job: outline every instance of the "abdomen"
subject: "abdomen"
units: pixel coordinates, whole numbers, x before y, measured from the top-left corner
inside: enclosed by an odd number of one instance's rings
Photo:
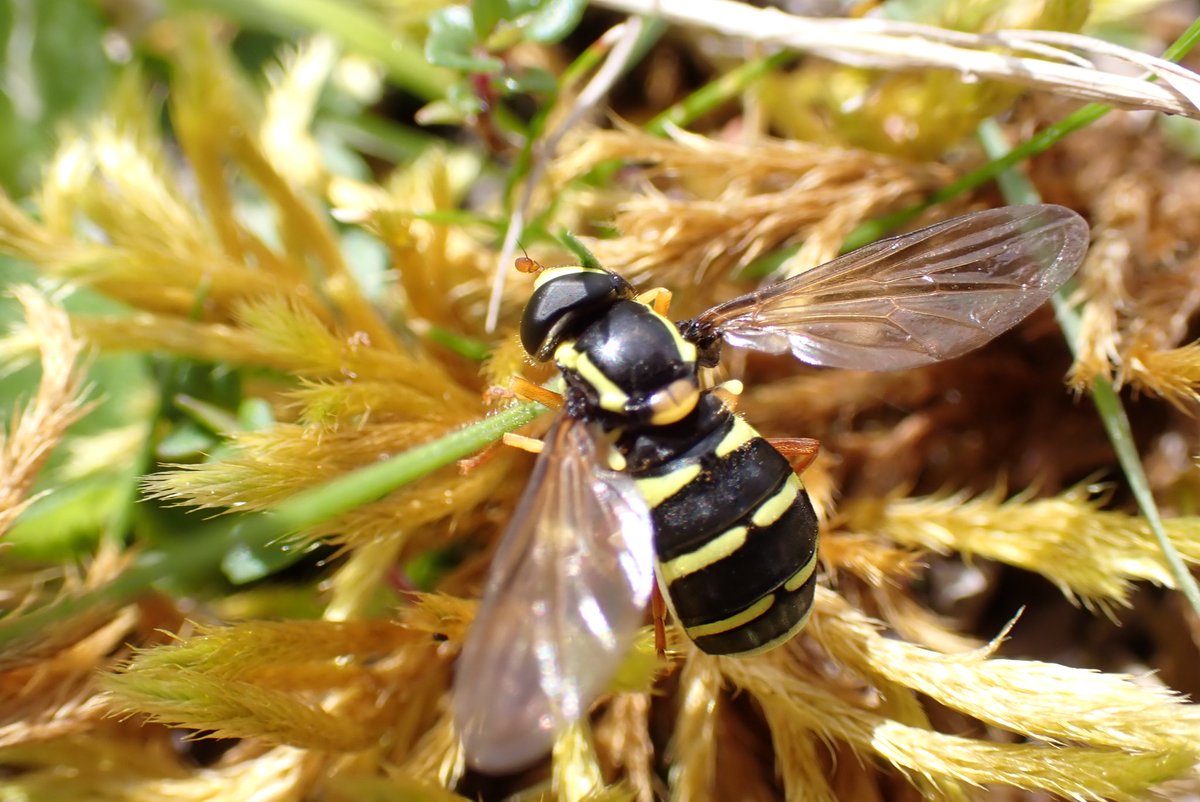
[[[673,445],[656,449],[662,460],[631,462],[631,473],[651,508],[655,526],[658,578],[676,619],[699,648],[711,654],[749,654],[782,645],[802,628],[810,611],[814,593],[818,528],[816,516],[802,483],[784,457],[744,421],[721,407],[713,413],[713,399],[707,398],[710,413],[688,449],[678,450],[679,431],[663,434]],[[655,431],[640,431],[636,444],[642,453],[655,454]]]

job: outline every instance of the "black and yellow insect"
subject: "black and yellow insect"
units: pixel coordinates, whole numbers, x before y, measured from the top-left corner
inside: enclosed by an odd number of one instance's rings
[[[557,730],[582,716],[605,689],[643,620],[656,580],[675,619],[700,650],[715,654],[748,655],[781,645],[802,629],[811,608],[816,581],[818,521],[800,479],[785,457],[701,383],[700,368],[716,366],[722,344],[793,355],[809,364],[865,370],[893,370],[933,363],[969,352],[1017,323],[1048,298],[1081,264],[1090,235],[1085,221],[1067,208],[1046,205],[984,210],[868,246],[781,283],[728,301],[687,321],[672,323],[620,276],[598,267],[549,268],[539,273],[521,325],[522,344],[536,360],[554,359],[565,380],[565,399],[494,561],[485,594],[460,659],[454,699],[456,722],[472,766],[488,771],[512,770],[545,754]]]

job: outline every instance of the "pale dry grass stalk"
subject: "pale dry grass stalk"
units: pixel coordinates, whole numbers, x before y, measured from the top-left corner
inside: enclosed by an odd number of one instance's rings
[[[1194,74],[1171,63],[1089,37],[1052,32],[1008,30],[978,34],[881,19],[838,19],[798,17],[775,9],[759,9],[729,0],[597,0],[596,5],[629,14],[652,14],[676,23],[755,41],[777,44],[854,66],[893,70],[945,69],[971,78],[1007,81],[1053,93],[1130,109],[1144,109],[1199,118],[1200,81]],[[1152,71],[1164,81],[1154,84],[1064,51],[1064,47],[1098,56],[1115,59]],[[1001,46],[1009,52],[995,52]]]
[[[40,352],[42,373],[36,394],[25,407],[14,409],[5,430],[0,433],[0,536],[9,529],[17,518],[34,500],[30,494],[39,473],[54,447],[61,441],[69,426],[87,413],[91,405],[85,402],[85,372],[81,359],[86,347],[85,341],[73,334],[67,314],[30,286],[18,286],[11,291],[25,310],[25,330],[14,339],[26,341]]]

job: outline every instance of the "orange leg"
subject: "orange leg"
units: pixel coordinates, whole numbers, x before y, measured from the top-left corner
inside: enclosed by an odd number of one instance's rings
[[[657,656],[661,658],[665,656],[666,643],[665,628],[666,605],[656,580],[653,588],[651,600],[651,608],[655,631],[655,648]]]
[[[660,315],[667,316],[670,308],[672,297],[672,293],[664,287],[656,287],[641,293],[637,296],[637,300],[642,303],[651,306],[654,311]]]
[[[796,474],[800,475],[813,463],[819,452],[819,441],[807,438],[767,438],[768,442],[790,462]]]

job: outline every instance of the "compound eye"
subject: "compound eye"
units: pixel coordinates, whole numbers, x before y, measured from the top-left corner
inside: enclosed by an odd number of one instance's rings
[[[616,301],[634,294],[632,287],[622,279],[609,271],[576,267],[547,268],[539,274],[535,291],[526,305],[521,324],[521,339],[526,351],[540,361],[547,360],[562,340],[572,337],[589,324],[603,316]]]

